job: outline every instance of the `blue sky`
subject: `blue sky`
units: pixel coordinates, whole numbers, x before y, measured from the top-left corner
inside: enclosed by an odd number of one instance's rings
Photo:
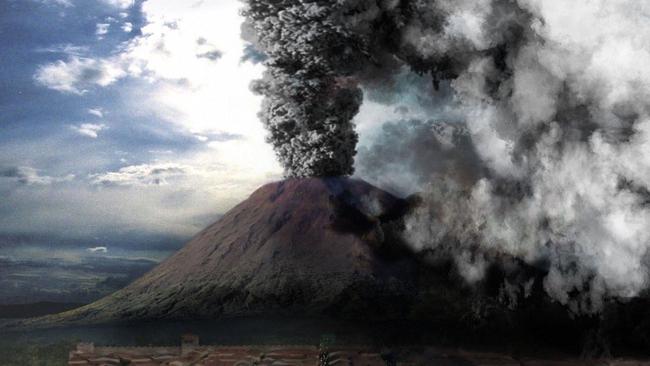
[[[264,140],[264,132],[256,117],[260,99],[249,92],[248,83],[262,73],[261,65],[241,61],[245,45],[239,37],[238,1],[196,2],[105,0],[1,0],[0,5],[0,223],[0,259],[11,262],[0,279],[0,295],[18,297],[6,288],[27,285],[17,279],[58,262],[61,276],[71,277],[65,269],[80,262],[97,264],[101,257],[113,264],[116,271],[133,263],[136,274],[144,264],[157,262],[264,182],[280,178],[281,172]],[[38,293],[33,284],[23,288],[25,294],[41,300]],[[57,293],[56,285],[47,291]]]
[[[183,2],[166,0],[0,0],[0,86],[0,191],[5,199],[0,203],[0,234],[19,234],[74,238],[82,241],[106,233],[188,237],[266,182],[283,177],[270,146],[264,142],[266,133],[257,117],[261,99],[250,92],[248,85],[264,71],[261,64],[242,61],[246,44],[240,39],[240,2],[236,0]],[[428,93],[430,81],[406,72],[389,95],[369,95],[355,122],[361,137],[360,148],[373,139],[383,122],[405,117],[396,107],[408,105],[409,118],[436,116],[430,109],[440,110],[440,105],[422,106],[418,92]],[[100,240],[87,245],[104,245]]]
[[[190,235],[205,223],[205,219],[225,210],[258,184],[279,177],[279,170],[263,140],[264,132],[254,116],[260,100],[248,91],[248,83],[260,73],[260,65],[239,62],[244,46],[238,35],[238,2],[226,2],[216,5],[205,2],[172,6],[169,1],[145,1],[3,0],[0,15],[0,40],[3,49],[0,72],[0,187],[6,199],[0,206],[0,232],[32,234],[60,233],[62,226],[71,236],[83,237],[103,231],[127,230],[184,236]],[[249,159],[232,160],[233,151],[247,148]],[[151,207],[134,218],[136,209]],[[215,103],[213,99],[225,96],[230,100]],[[214,110],[227,103],[232,110]],[[243,111],[234,113],[232,109],[240,106]],[[216,22],[203,21],[207,15]],[[174,210],[166,216],[161,210]]]

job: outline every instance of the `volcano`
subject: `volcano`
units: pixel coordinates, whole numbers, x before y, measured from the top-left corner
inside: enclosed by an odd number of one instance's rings
[[[125,288],[105,298],[76,310],[45,318],[48,323],[85,324],[119,321],[173,319],[215,319],[220,317],[271,314],[393,318],[403,316],[416,294],[416,274],[412,256],[402,247],[391,233],[390,227],[403,213],[408,203],[363,181],[345,178],[310,178],[286,180],[265,185],[214,223],[199,233],[180,250],[148,273]]]
[[[648,349],[650,301],[643,297],[623,304],[611,303],[601,317],[575,315],[547,296],[543,287],[545,271],[504,255],[492,255],[484,280],[470,285],[460,277],[453,261],[444,251],[414,252],[401,241],[405,218],[418,204],[417,197],[402,200],[361,180],[345,178],[305,178],[286,180],[265,185],[189,241],[183,248],[127,287],[94,303],[59,314],[10,323],[9,328],[43,328],[144,322],[158,324],[180,321],[280,318],[284,321],[295,318],[341,320],[354,324],[385,323],[382,333],[371,329],[372,335],[392,333],[401,342],[407,332],[417,339],[444,339],[448,341],[505,344],[519,342],[531,345],[548,344],[573,351],[597,349]],[[527,284],[517,292],[517,284]]]

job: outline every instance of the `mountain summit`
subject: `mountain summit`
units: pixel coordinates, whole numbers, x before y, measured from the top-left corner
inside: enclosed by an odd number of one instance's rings
[[[409,301],[417,294],[413,258],[392,239],[390,227],[400,217],[407,206],[406,202],[363,181],[345,178],[306,178],[286,180],[265,185],[214,223],[199,233],[180,250],[151,271],[127,287],[101,300],[73,311],[49,317],[47,323],[100,323],[104,322],[167,319],[214,319],[226,316],[237,316],[281,314],[347,317],[400,317],[407,310]]]

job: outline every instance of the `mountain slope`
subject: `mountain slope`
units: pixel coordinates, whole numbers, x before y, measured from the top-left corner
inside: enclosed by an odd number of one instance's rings
[[[523,347],[545,345],[596,355],[610,350],[647,349],[650,343],[650,308],[646,297],[623,302],[611,301],[600,317],[573,314],[546,295],[544,288],[545,270],[504,255],[485,253],[490,262],[484,279],[471,285],[460,277],[453,258],[443,251],[432,251],[415,254],[400,245],[399,234],[403,218],[418,200],[401,200],[362,181],[340,178],[314,179],[290,179],[265,185],[196,236],[174,255],[124,289],[89,305],[59,314],[7,323],[4,329],[44,328],[63,326],[144,322],[148,324],[188,323],[184,320],[204,320],[241,317],[245,320],[279,316],[281,325],[290,317],[303,317],[331,323],[332,318],[354,321],[347,323],[380,325],[369,334],[382,338],[388,336],[397,341],[431,339],[490,345],[521,343]],[[329,328],[312,324],[315,333]],[[252,331],[244,323],[239,331]]]
[[[41,319],[36,322],[69,324],[162,319],[211,319],[227,316],[283,314],[330,315],[345,317],[375,317],[389,318],[402,316],[417,293],[415,282],[415,267],[410,256],[401,254],[400,249],[387,239],[386,224],[399,216],[406,206],[405,202],[362,181],[343,178],[310,178],[288,180],[265,185],[215,223],[198,234],[178,252],[132,284],[110,296],[79,309]]]

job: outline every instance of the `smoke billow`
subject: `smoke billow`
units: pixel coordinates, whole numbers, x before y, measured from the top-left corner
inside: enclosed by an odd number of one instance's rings
[[[361,90],[352,76],[362,68],[363,39],[335,22],[345,12],[345,6],[330,2],[278,1],[250,0],[244,13],[247,18],[243,32],[268,58],[265,62],[267,69],[263,79],[256,82],[252,87],[256,92],[265,96],[261,118],[270,133],[268,139],[272,144],[288,177],[347,175],[353,173],[353,159],[358,138],[351,121],[358,111],[362,98]]]
[[[385,173],[398,169],[420,189],[423,202],[407,220],[406,238],[418,249],[446,248],[469,280],[480,279],[488,257],[476,253],[501,253],[534,264],[543,263],[547,273],[543,285],[549,295],[578,312],[598,311],[607,299],[635,297],[648,286],[650,235],[650,67],[650,4],[629,0],[614,1],[510,0],[247,0],[244,35],[266,58],[267,73],[253,88],[266,97],[261,116],[270,132],[270,139],[289,176],[352,174],[357,137],[352,122],[362,102],[362,88],[368,97],[385,94],[404,70],[431,78],[431,99],[419,102],[436,106],[441,86],[450,85],[457,122],[427,122],[407,118],[386,125],[380,136],[361,152],[357,166],[361,175],[384,183]]]
[[[417,119],[403,119],[382,124],[380,133],[372,139],[369,146],[361,146],[358,155],[357,174],[399,195],[405,195],[423,190],[433,181],[448,178],[452,178],[460,184],[469,187],[484,176],[484,167],[474,148],[469,132],[465,126],[454,122],[424,121]]]

